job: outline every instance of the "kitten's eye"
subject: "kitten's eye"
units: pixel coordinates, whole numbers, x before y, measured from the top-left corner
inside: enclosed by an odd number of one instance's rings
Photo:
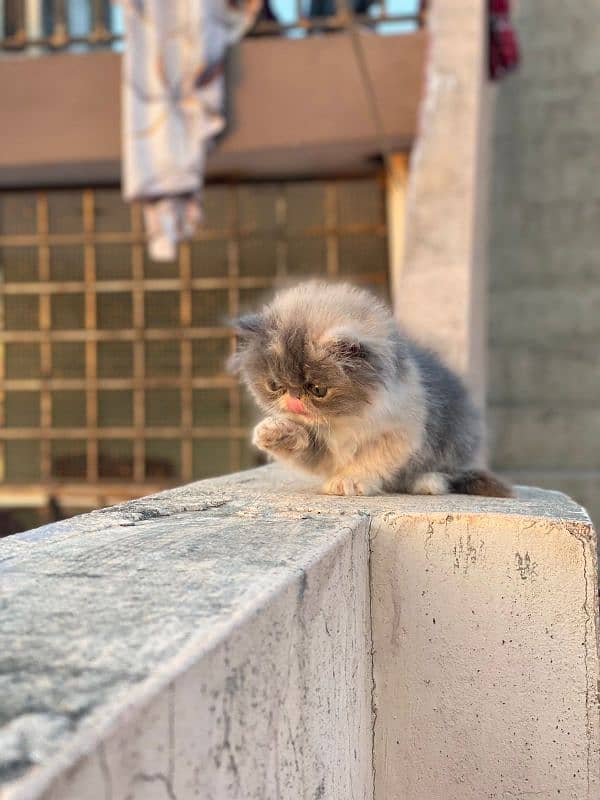
[[[327,395],[328,391],[328,387],[311,384],[307,384],[306,389],[313,395],[318,398],[323,398]]]
[[[274,393],[281,391],[282,388],[280,384],[279,384],[275,381],[271,379],[267,381],[267,386],[268,390]]]

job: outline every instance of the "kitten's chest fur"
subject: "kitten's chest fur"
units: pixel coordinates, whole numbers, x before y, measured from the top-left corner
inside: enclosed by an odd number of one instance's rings
[[[405,465],[412,456],[419,451],[423,441],[425,427],[426,407],[421,385],[416,375],[412,381],[384,387],[362,417],[341,420],[327,433],[327,444],[331,454],[333,471],[337,474],[352,472],[375,474],[385,479]]]

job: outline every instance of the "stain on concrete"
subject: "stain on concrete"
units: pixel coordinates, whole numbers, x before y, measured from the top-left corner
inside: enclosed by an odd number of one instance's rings
[[[478,541],[468,533],[466,536],[460,536],[453,547],[453,568],[455,573],[461,573],[466,576],[470,570],[483,560],[484,556],[484,543],[482,539]]]
[[[530,557],[530,553],[526,551],[523,556],[520,552],[515,552],[515,562],[517,571],[522,581],[533,580],[537,577],[538,564]]]

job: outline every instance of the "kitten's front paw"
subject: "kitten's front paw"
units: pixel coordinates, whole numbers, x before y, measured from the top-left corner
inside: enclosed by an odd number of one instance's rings
[[[310,443],[309,434],[305,427],[298,423],[283,417],[272,417],[264,420],[255,427],[252,442],[258,448],[265,451],[284,453],[295,453],[307,449]]]
[[[372,483],[347,477],[333,477],[325,483],[323,489],[324,493],[328,494],[346,496],[375,495],[382,491],[378,483]]]

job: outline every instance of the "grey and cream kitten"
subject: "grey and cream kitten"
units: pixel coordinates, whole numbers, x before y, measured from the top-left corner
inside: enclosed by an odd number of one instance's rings
[[[482,422],[461,381],[434,354],[417,345],[401,332],[388,309],[367,292],[351,286],[311,282],[281,292],[258,313],[247,315],[237,321],[238,347],[228,366],[239,375],[266,416],[254,429],[253,442],[259,449],[295,467],[322,477],[326,493],[341,495],[367,495],[389,492],[424,494],[462,493],[504,497],[512,494],[508,486],[486,470],[477,469],[482,441]]]

